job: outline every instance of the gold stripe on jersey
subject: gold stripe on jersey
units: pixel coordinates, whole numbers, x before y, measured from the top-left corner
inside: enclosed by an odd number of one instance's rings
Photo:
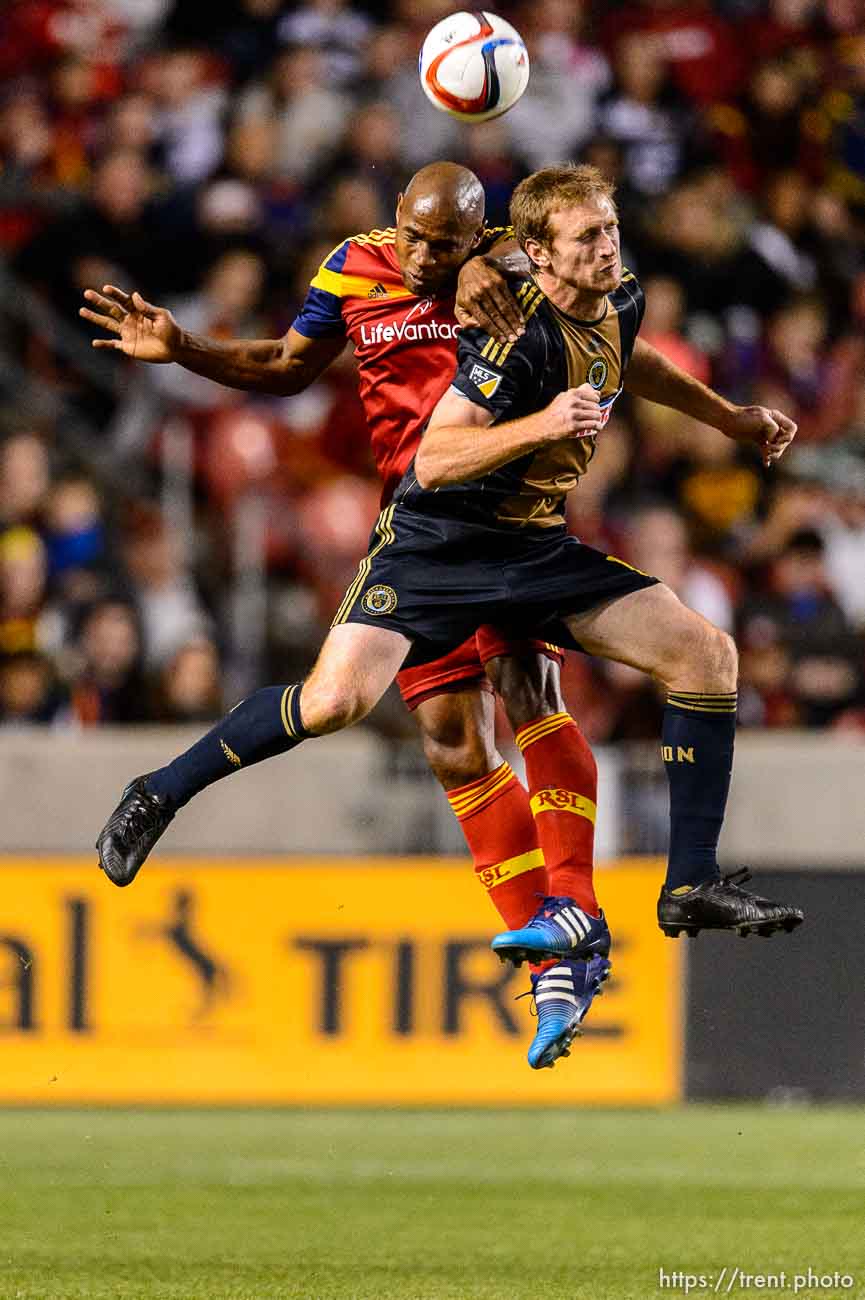
[[[387,228],[383,230],[375,228],[371,231],[355,235],[350,237],[350,242],[356,243],[361,245],[370,244],[378,245],[394,242],[396,233],[395,228]]]
[[[322,266],[311,282],[311,287],[327,292],[337,297],[367,297],[370,291],[381,284],[380,280],[373,277],[344,274]],[[405,298],[414,296],[410,290],[401,285],[389,287],[385,286],[387,298]]]
[[[543,299],[544,295],[540,289],[535,288],[533,293],[526,295],[521,305],[524,323],[528,321],[535,312]],[[496,359],[498,365],[502,366],[514,345],[510,342],[503,345]],[[520,298],[520,292],[516,297]]]
[[[358,571],[345,596],[332,622],[332,627],[345,622],[355,603],[370,571],[373,559],[386,546],[395,541],[392,523],[395,505],[391,504],[381,513],[376,524],[376,529],[379,539],[359,565]]]

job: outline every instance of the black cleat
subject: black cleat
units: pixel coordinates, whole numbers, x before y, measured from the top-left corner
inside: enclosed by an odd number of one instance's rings
[[[175,815],[175,810],[168,799],[157,796],[146,788],[147,774],[135,779],[125,788],[120,802],[101,831],[96,842],[100,867],[114,884],[122,888],[131,884],[148,855]]]
[[[800,909],[773,902],[744,890],[739,886],[752,878],[748,869],[744,868],[717,879],[710,879],[679,894],[662,887],[657,907],[658,924],[666,936],[675,938],[682,932],[693,938],[702,930],[734,931],[744,938],[751,932],[767,938],[777,931],[790,932],[803,922],[805,916]]]

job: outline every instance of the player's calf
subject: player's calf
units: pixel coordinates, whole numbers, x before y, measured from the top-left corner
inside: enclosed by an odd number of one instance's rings
[[[306,684],[264,687],[239,703],[206,734],[166,766],[130,783],[97,840],[100,866],[116,885],[129,885],[177,810],[202,790],[238,770],[287,752],[312,736],[344,726],[366,713],[387,689],[406,653],[409,641],[397,632],[360,626],[334,628],[326,640],[310,680],[312,686],[308,695]]]

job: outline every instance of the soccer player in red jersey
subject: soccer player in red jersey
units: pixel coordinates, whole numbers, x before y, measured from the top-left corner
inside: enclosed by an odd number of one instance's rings
[[[93,343],[150,362],[173,362],[232,387],[293,396],[312,383],[351,340],[357,356],[360,389],[386,505],[417,450],[422,431],[453,376],[460,320],[480,325],[503,343],[516,341],[522,331],[521,316],[502,274],[514,256],[525,265],[508,232],[484,227],[484,191],[470,170],[439,162],[419,171],[398,201],[395,227],[345,239],[324,261],[290,330],[281,340],[219,342],[189,334],[164,310],[111,286],[87,293],[83,317],[118,336]],[[597,775],[591,750],[563,704],[558,684],[559,651],[542,640],[514,642],[488,626],[451,653],[429,662],[429,654],[411,652],[397,679],[404,699],[417,716],[427,757],[461,824],[479,878],[509,929],[524,924],[544,896],[568,896],[593,916],[599,911],[591,881]],[[203,787],[236,769],[215,742],[196,753],[133,783],[123,817],[137,819],[134,853],[120,857],[100,839],[100,863],[114,883],[128,885],[175,811]],[[276,688],[274,697],[261,692],[261,737],[233,750],[245,766],[283,751],[293,733],[288,698]],[[490,679],[500,694],[527,761],[528,793],[495,748]]]

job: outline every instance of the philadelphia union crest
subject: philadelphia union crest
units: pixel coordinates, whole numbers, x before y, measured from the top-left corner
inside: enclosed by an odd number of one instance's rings
[[[367,589],[362,599],[361,607],[364,612],[370,615],[384,615],[393,611],[397,605],[397,595],[394,589],[388,585],[380,584]]]
[[[608,372],[608,367],[606,361],[601,358],[597,358],[590,366],[587,375],[587,382],[596,390],[601,390],[606,380]]]

